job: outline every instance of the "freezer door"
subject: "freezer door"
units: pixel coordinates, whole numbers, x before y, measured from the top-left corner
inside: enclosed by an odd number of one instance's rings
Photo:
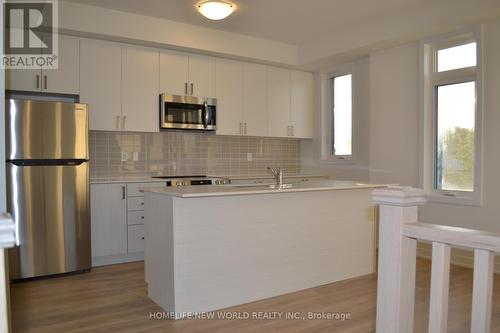
[[[16,224],[18,239],[18,246],[9,250],[9,258],[10,278],[15,279],[48,275],[80,270],[89,269],[91,264],[89,194],[88,175],[88,162],[77,165],[23,166],[7,163],[7,204]]]
[[[88,159],[88,116],[87,105],[70,103],[6,99],[6,160],[13,160],[36,159],[42,160],[55,159]]]

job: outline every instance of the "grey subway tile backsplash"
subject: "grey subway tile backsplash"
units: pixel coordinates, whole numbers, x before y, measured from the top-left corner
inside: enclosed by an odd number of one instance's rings
[[[90,178],[124,178],[143,177],[159,175],[194,175],[245,176],[269,176],[266,166],[282,166],[286,174],[299,174],[299,149],[300,145],[297,139],[262,138],[231,136],[216,136],[212,134],[184,132],[136,133],[92,131],[89,138],[90,158]],[[248,161],[249,152],[252,156],[252,160]]]

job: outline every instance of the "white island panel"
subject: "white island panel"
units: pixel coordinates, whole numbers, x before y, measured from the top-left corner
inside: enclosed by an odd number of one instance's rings
[[[243,195],[185,198],[146,191],[146,272],[150,297],[167,311],[179,313],[211,311],[305,289],[374,272],[375,262],[375,208],[370,195],[372,188],[340,190]]]

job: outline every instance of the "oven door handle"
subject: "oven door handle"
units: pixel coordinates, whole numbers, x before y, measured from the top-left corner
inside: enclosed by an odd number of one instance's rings
[[[209,117],[208,110],[208,105],[206,101],[205,101],[203,105],[203,109],[202,118],[203,127],[206,128],[208,127],[208,122],[209,120],[208,115]]]

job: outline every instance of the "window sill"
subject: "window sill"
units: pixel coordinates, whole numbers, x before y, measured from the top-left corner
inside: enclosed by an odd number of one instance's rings
[[[352,158],[348,159],[344,159],[326,158],[321,158],[319,163],[326,164],[347,165],[352,165],[356,164],[354,159]]]
[[[458,195],[454,196],[450,196],[434,192],[427,192],[427,198],[428,202],[433,203],[447,204],[456,205],[471,206],[475,206],[479,207],[482,206],[482,201],[479,195],[476,194],[469,196]]]

